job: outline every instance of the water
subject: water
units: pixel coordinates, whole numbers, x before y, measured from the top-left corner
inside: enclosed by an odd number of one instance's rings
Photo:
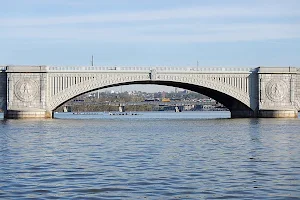
[[[228,119],[229,112],[185,112],[181,113],[165,112],[149,112],[134,116],[112,116],[107,114],[89,115],[55,114],[56,119],[42,120],[0,120],[0,199],[296,199],[300,197],[300,119]]]

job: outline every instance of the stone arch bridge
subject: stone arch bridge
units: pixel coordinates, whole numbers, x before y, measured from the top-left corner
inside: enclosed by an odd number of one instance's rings
[[[82,94],[103,88],[122,85],[137,84],[154,84],[178,87],[201,93],[212,98],[226,106],[231,112],[231,118],[246,117],[297,117],[300,109],[300,69],[292,67],[278,68],[265,67],[249,68],[201,68],[179,67],[94,67],[96,66],[76,67],[36,66],[2,66],[0,76],[0,102],[5,118],[52,118],[54,110],[61,105],[69,100]]]

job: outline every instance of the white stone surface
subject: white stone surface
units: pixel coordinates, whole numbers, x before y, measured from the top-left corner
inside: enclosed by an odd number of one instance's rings
[[[39,109],[43,112],[50,113],[59,106],[65,102],[81,94],[94,90],[117,85],[124,84],[143,83],[148,84],[152,83],[166,85],[178,86],[183,84],[197,88],[206,88],[217,93],[225,95],[237,100],[250,109],[245,112],[236,111],[236,113],[258,112],[258,110],[300,110],[300,73],[298,68],[266,68],[262,67],[256,68],[201,68],[179,67],[174,68],[168,67],[95,67],[88,66],[78,67],[33,66],[5,66],[0,74],[0,101],[2,108],[13,111],[25,111]]]

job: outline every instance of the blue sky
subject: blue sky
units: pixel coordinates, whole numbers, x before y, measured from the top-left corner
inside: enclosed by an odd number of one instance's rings
[[[300,66],[300,0],[173,0],[55,0],[0,0],[0,64],[67,65],[89,65],[91,56],[94,55],[95,65],[116,66],[155,66],[159,65],[168,66],[196,66],[198,60],[200,66],[223,66],[253,67],[260,66]]]

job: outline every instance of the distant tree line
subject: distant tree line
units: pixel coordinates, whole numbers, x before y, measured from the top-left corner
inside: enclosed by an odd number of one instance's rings
[[[153,93],[141,92],[139,91],[130,93],[126,91],[125,92],[119,93],[100,92],[85,94],[70,100],[68,102],[56,109],[56,111],[61,112],[66,105],[71,107],[72,112],[95,112],[114,111],[118,111],[118,106],[114,105],[109,105],[109,103],[141,102],[146,100],[144,99],[155,98],[163,98],[178,99],[184,101],[184,100],[199,99],[209,98],[199,93],[191,92],[185,92],[187,91],[177,93],[173,92],[159,92]],[[148,111],[159,110],[158,106],[150,105],[126,105],[126,111]]]

